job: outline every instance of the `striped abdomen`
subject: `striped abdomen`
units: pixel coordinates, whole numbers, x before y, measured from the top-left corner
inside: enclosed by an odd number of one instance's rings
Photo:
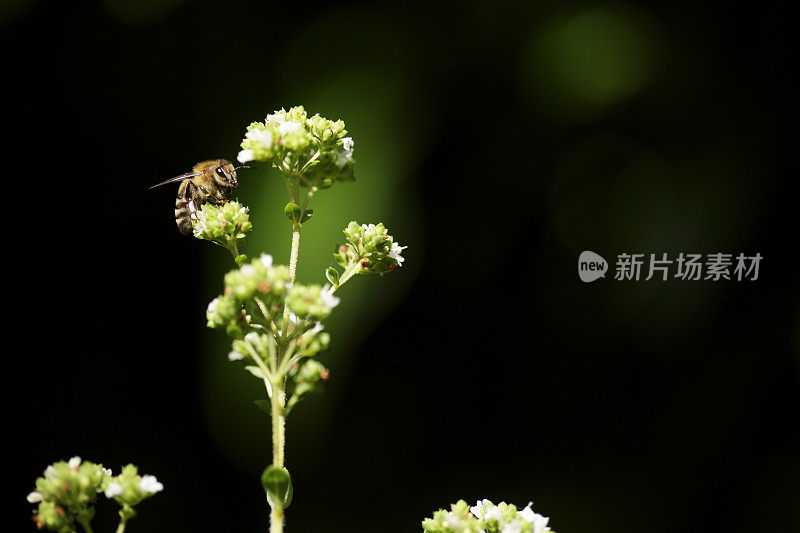
[[[178,197],[175,203],[175,217],[177,225],[181,234],[186,235],[190,234],[192,231],[192,219],[195,207],[193,201]]]

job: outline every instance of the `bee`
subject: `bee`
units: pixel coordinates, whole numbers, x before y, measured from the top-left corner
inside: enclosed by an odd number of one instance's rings
[[[236,171],[239,167],[235,168],[229,161],[222,159],[214,159],[200,162],[194,166],[192,172],[183,174],[154,185],[150,189],[163,185],[176,182],[181,182],[175,204],[175,217],[178,228],[182,234],[187,235],[192,232],[192,220],[197,218],[195,214],[205,201],[215,204],[222,204],[229,201],[233,192],[238,186]]]

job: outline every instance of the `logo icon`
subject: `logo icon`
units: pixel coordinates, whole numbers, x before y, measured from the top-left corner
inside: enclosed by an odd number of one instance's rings
[[[604,276],[608,269],[608,263],[599,255],[591,251],[582,251],[579,257],[578,264],[578,272],[580,279],[584,282],[592,282]]]

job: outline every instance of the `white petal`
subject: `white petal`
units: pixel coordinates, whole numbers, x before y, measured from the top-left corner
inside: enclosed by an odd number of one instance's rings
[[[71,469],[74,469],[79,467],[82,461],[80,457],[78,456],[74,456],[69,460],[68,465]]]
[[[508,524],[503,528],[501,533],[522,533],[522,526],[518,520],[514,520],[514,521]]]
[[[156,477],[151,475],[146,475],[141,478],[139,485],[140,492],[151,493],[155,493],[163,490],[163,485],[157,481]]]
[[[245,358],[245,355],[235,351],[231,351],[228,355],[228,359],[231,361],[241,360]]]
[[[238,153],[237,159],[239,162],[244,163],[251,161],[255,159],[254,152],[248,149],[243,149]]]
[[[302,127],[302,124],[298,122],[288,121],[280,122],[279,129],[279,133],[282,135],[286,135],[290,133],[294,132],[298,130]]]
[[[320,297],[325,305],[331,309],[335,307],[340,303],[340,299],[332,294],[330,285],[326,284],[320,291]]]
[[[535,513],[534,519],[532,523],[533,525],[532,529],[533,533],[545,533],[551,530],[546,526],[550,518]]]
[[[521,518],[522,518],[528,522],[533,523],[537,514],[531,508],[532,503],[530,503],[519,513]]]
[[[42,494],[36,491],[32,491],[34,492],[29,493],[27,497],[27,501],[30,503],[38,503],[42,501],[44,499]]]
[[[491,506],[486,512],[485,510],[484,519],[488,520],[489,519],[495,519],[499,521],[503,519],[499,508],[495,506]]]
[[[260,259],[263,265],[267,268],[268,268],[272,267],[273,263],[273,258],[272,256],[268,254],[262,253]]]
[[[123,490],[121,484],[117,482],[110,482],[105,491],[106,498],[112,498],[121,494],[122,494]]]

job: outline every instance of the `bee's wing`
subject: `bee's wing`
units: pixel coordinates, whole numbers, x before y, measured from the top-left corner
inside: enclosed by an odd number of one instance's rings
[[[193,173],[188,173],[184,174],[174,177],[150,187],[150,189],[163,185],[176,182],[182,181],[194,177],[202,175],[204,173],[191,172]]]

